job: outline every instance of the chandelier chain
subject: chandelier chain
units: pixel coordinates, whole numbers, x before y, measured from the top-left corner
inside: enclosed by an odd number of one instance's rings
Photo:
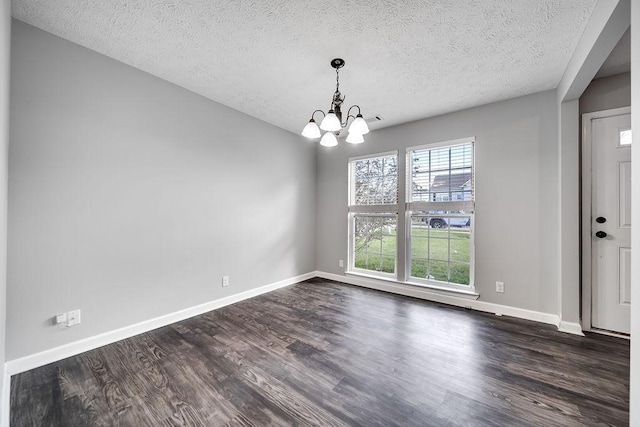
[[[334,93],[331,105],[332,105],[332,109],[339,109],[343,102],[345,98],[346,97],[342,95],[339,90],[339,68],[341,67],[336,67],[336,90]],[[340,118],[341,120],[341,115]]]

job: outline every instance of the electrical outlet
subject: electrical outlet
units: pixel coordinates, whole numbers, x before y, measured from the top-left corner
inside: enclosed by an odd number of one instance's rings
[[[229,280],[229,276],[223,276],[222,279],[222,286],[225,287],[230,285]]]
[[[81,311],[82,310],[78,309],[77,310],[69,311],[67,314],[67,326],[70,327],[81,323]]]
[[[66,326],[67,318],[67,313],[60,313],[62,314],[57,314],[55,317],[55,324],[65,324]]]
[[[340,268],[344,267],[344,262],[343,260],[339,260],[339,267],[342,267]]]
[[[499,293],[504,293],[504,282],[496,282],[496,292]]]

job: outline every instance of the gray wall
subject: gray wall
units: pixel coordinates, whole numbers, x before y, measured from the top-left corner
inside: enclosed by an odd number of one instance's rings
[[[579,108],[580,114],[594,112],[622,107],[626,107],[631,105],[631,76],[629,72],[617,75],[593,80],[581,96],[579,102]]]
[[[315,270],[315,204],[316,148],[301,138],[116,61],[14,20],[12,45],[11,116],[9,160],[9,226],[7,356],[9,360]],[[65,330],[50,324],[55,313],[82,308],[82,325]],[[221,276],[230,275],[231,287],[221,288]]]
[[[2,415],[4,398],[3,394],[5,390],[3,386],[4,380],[5,344],[6,310],[6,240],[7,184],[7,150],[9,138],[9,73],[10,45],[11,5],[9,0],[0,0],[0,7],[0,425],[4,419]]]
[[[343,275],[343,269],[338,267],[338,260],[347,258],[347,165],[349,157],[399,149],[402,157],[405,147],[472,136],[476,136],[476,284],[480,300],[554,314],[558,314],[558,227],[556,223],[558,216],[558,176],[556,91],[548,91],[536,94],[371,132],[362,146],[348,146],[344,143],[332,150],[320,150],[318,157],[318,177],[317,270]],[[496,294],[495,281],[505,281],[505,294]]]

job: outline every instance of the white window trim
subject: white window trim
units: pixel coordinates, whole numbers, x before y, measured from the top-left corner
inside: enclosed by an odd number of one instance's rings
[[[351,157],[348,160],[349,164],[354,161],[370,159],[370,158],[385,157],[396,155],[397,157],[399,154],[399,150],[391,150],[393,151],[389,151],[361,156]]]
[[[403,281],[393,278],[383,277],[369,273],[369,271],[363,272],[345,271],[345,275],[350,276],[359,277],[387,282],[405,286],[413,286],[430,290],[442,295],[453,294],[466,298],[476,300],[479,298],[480,294],[464,285],[464,289],[454,289],[448,286],[440,286],[437,284],[432,284],[418,283],[410,281]]]
[[[453,201],[449,202],[406,202],[406,210],[411,211],[430,210],[439,211],[458,210],[474,212],[475,210],[475,201]]]
[[[405,192],[402,198],[400,193],[401,189],[399,184],[398,191],[398,200],[406,199],[410,193],[409,189],[411,184],[410,152],[422,149],[431,149],[446,146],[454,146],[473,143],[473,159],[472,168],[474,189],[473,194],[474,200],[470,201],[438,202],[404,202],[401,209],[400,204],[369,205],[351,205],[351,187],[352,181],[351,162],[371,158],[399,155],[399,150],[395,150],[348,158],[348,187],[347,191],[348,221],[348,259],[344,274],[395,283],[400,285],[421,287],[445,294],[454,293],[466,298],[477,299],[479,295],[476,290],[475,281],[475,177],[476,137],[468,137],[453,140],[437,142],[409,147],[405,149],[406,156],[404,164]],[[421,210],[458,210],[469,211],[468,215],[461,216],[471,216],[472,225],[470,239],[470,285],[462,285],[446,282],[416,278],[411,276],[411,229],[410,218],[412,213]],[[353,230],[354,222],[352,216],[356,214],[360,215],[369,214],[373,216],[396,215],[396,230],[397,242],[394,274],[360,269],[352,267],[354,252]],[[401,214],[405,219],[404,236],[400,236],[402,232],[398,227]],[[401,237],[404,237],[404,260],[399,260]],[[404,269],[404,277],[399,278],[398,265],[399,261],[403,261]],[[398,181],[400,184],[401,164],[398,157],[399,166],[398,173]]]
[[[405,173],[405,194],[406,202],[404,207],[405,221],[405,257],[404,261],[405,275],[405,283],[437,289],[441,289],[473,294],[476,295],[475,278],[475,175],[476,141],[475,137],[467,137],[453,140],[430,143],[406,148]],[[411,273],[411,217],[414,212],[425,211],[448,211],[457,210],[467,211],[470,213],[461,216],[471,216],[469,275],[470,281],[469,285],[465,285],[413,277]],[[411,202],[410,199],[412,178],[411,174],[412,170],[411,154],[413,151],[443,147],[451,147],[469,144],[473,144],[472,170],[473,200],[469,201],[434,202],[427,201]],[[453,214],[448,216],[457,216]]]
[[[355,205],[349,206],[349,212],[362,214],[373,213],[384,214],[382,213],[393,214],[398,214],[398,204],[381,204],[379,205]]]
[[[356,161],[382,157],[396,156],[398,164],[400,160],[398,150],[393,150],[384,152],[360,156],[352,157],[348,159],[348,187],[347,191],[348,221],[348,247],[346,273],[358,275],[390,281],[397,281],[398,275],[398,244],[396,243],[395,261],[394,266],[394,273],[388,273],[380,271],[375,271],[356,268],[354,264],[355,251],[354,232],[354,215],[378,217],[393,216],[396,221],[396,241],[397,243],[400,231],[398,228],[399,204],[392,204],[366,205],[353,205],[352,184],[353,176],[352,163]],[[398,183],[401,170],[398,167]],[[397,187],[398,192],[397,197],[399,198],[400,187]]]
[[[432,149],[444,146],[453,146],[462,145],[466,144],[470,142],[475,144],[475,137],[468,137],[464,138],[461,138],[453,140],[436,142],[424,144],[416,146],[408,147],[406,149],[407,154],[412,151],[420,150],[425,149]]]

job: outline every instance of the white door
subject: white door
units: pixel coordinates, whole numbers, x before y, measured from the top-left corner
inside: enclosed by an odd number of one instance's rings
[[[592,180],[591,205],[592,303],[592,328],[630,334],[630,318],[631,224],[631,134],[630,114],[621,114],[592,120]]]

